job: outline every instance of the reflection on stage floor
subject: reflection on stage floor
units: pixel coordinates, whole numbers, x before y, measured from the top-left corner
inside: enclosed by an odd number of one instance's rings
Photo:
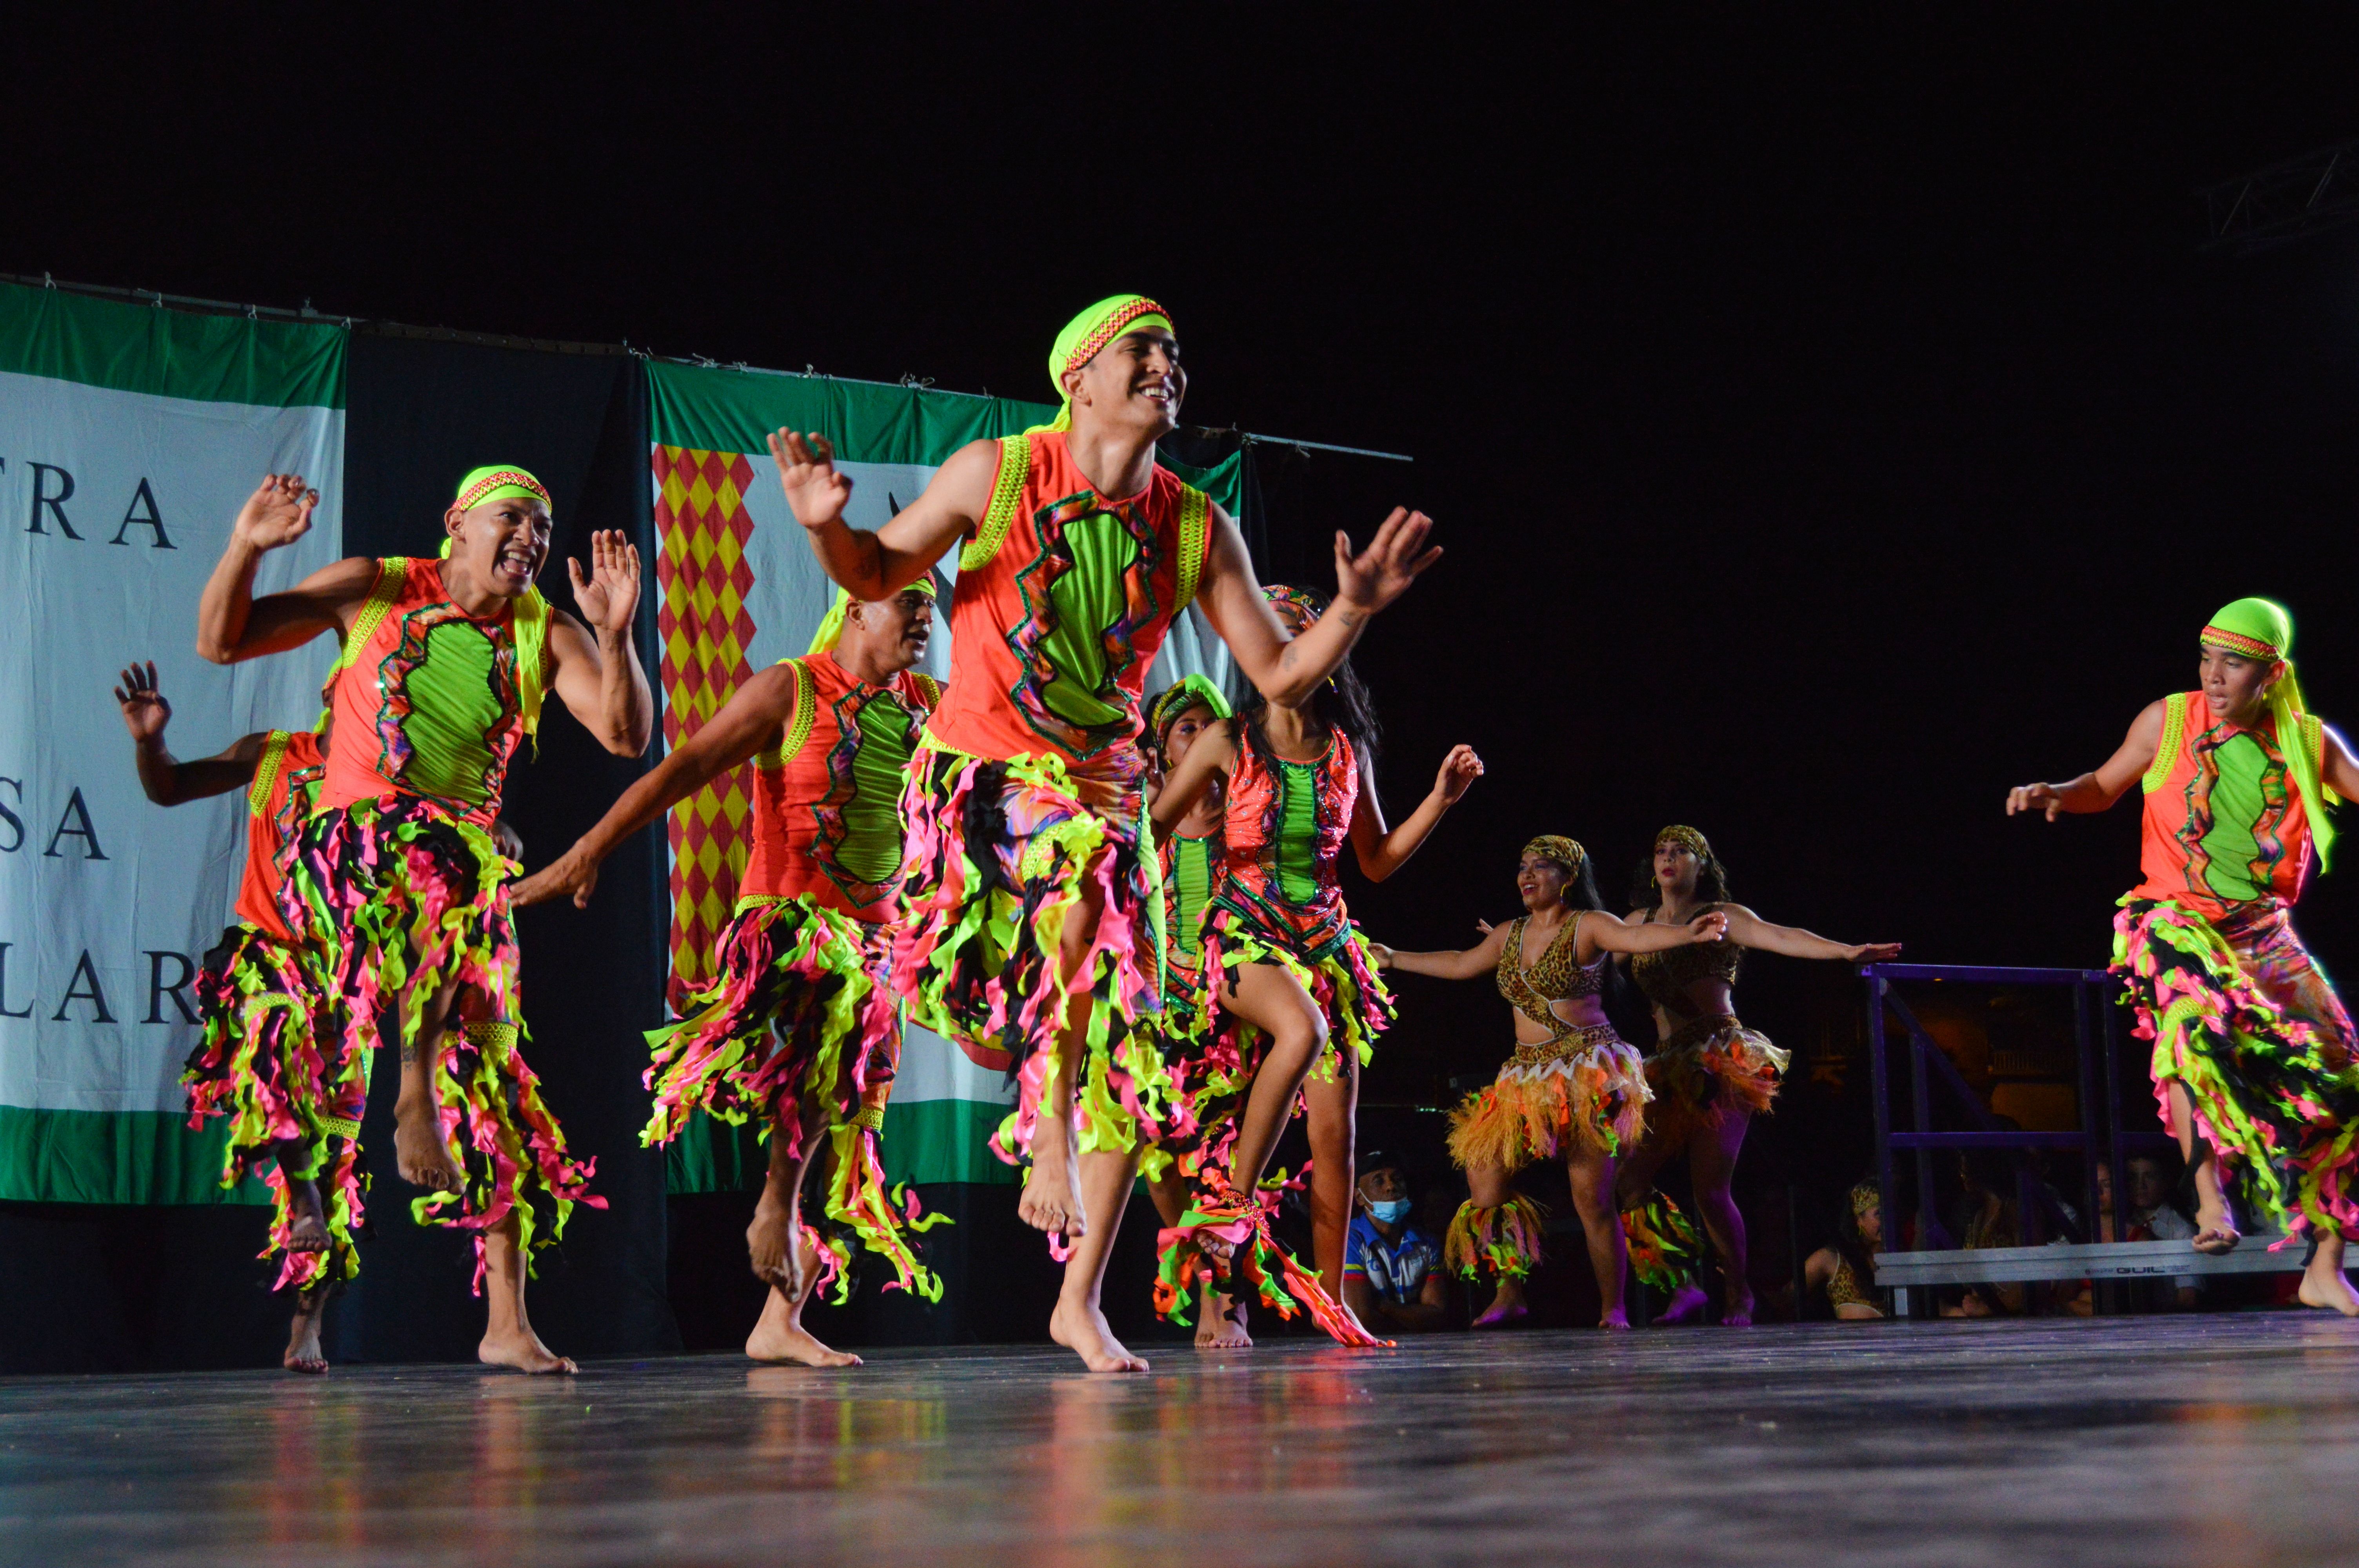
[[[0,1560],[57,1565],[138,1561],[183,1565],[890,1563],[919,1568],[992,1564],[1598,1563],[2201,1563],[2324,1561],[2359,1545],[2359,1326],[2312,1313],[2192,1317],[1461,1336],[1357,1353],[1297,1340],[1219,1358],[1161,1346],[1150,1376],[1093,1379],[1050,1348],[875,1352],[867,1368],[820,1372],[712,1357],[592,1364],[569,1381],[440,1367],[342,1368],[322,1380],[257,1372],[0,1381]]]

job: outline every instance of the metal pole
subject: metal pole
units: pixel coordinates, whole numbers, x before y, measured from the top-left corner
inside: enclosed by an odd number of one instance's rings
[[[2100,974],[2095,980],[2096,1002],[2101,1013],[2104,1065],[2106,1152],[2114,1191],[2117,1238],[2126,1239],[2129,1207],[2123,1137],[2115,1002],[2111,993],[2114,983],[2110,974]],[[2125,1299],[2131,1293],[2125,1287],[2122,1293]]]
[[[2081,1122],[2084,1141],[2082,1158],[2084,1206],[2083,1241],[2093,1243],[2103,1240],[2096,1179],[2100,1124],[2094,1095],[2095,1068],[2088,1023],[2087,986],[2076,983],[2071,989]],[[2104,1314],[2112,1292],[2107,1283],[2093,1283],[2092,1309],[2093,1314]],[[2122,1240],[2119,1197],[2115,1198],[2115,1240]]]
[[[1921,1135],[1930,1132],[1930,1071],[1925,1055],[1930,1043],[1920,1028],[1908,1029],[1912,1104],[1915,1131]],[[1934,1182],[1931,1149],[1920,1142],[1916,1151],[1920,1248],[1931,1249],[1936,1230],[1933,1198]]]
[[[1882,1250],[1900,1250],[1900,1225],[1897,1207],[1892,1158],[1888,1074],[1883,1004],[1884,982],[1872,967],[1863,971],[1866,979],[1873,1120],[1879,1195]]]

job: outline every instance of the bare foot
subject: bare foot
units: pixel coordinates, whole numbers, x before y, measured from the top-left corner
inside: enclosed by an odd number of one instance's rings
[[[1503,1280],[1489,1307],[1473,1322],[1472,1327],[1481,1328],[1503,1325],[1526,1316],[1529,1309],[1518,1282]]]
[[[321,1344],[321,1328],[328,1292],[323,1288],[299,1293],[288,1342],[281,1365],[288,1371],[310,1375],[321,1375],[330,1369]]]
[[[1748,1289],[1741,1296],[1732,1292],[1728,1298],[1725,1310],[1720,1321],[1723,1326],[1738,1327],[1752,1326],[1755,1299]]]
[[[2196,1250],[2211,1255],[2222,1255],[2233,1250],[2242,1238],[2231,1212],[2223,1202],[2199,1206],[2195,1233],[2190,1243]]]
[[[310,1178],[291,1178],[288,1184],[289,1197],[289,1236],[285,1247],[289,1252],[314,1253],[327,1251],[330,1242],[321,1199],[316,1181]]]
[[[1708,1303],[1708,1298],[1702,1290],[1691,1283],[1680,1287],[1674,1294],[1663,1312],[1653,1317],[1652,1325],[1658,1326],[1683,1325],[1696,1321]]]
[[[2359,1297],[2341,1266],[2343,1260],[2340,1238],[2321,1238],[2321,1245],[2303,1272],[2297,1297],[2306,1306],[2337,1311],[2346,1316],[2359,1316]]]
[[[478,1346],[478,1359],[484,1364],[509,1367],[529,1374],[575,1374],[579,1368],[571,1358],[559,1356],[549,1350],[528,1326],[505,1332],[489,1331]]]
[[[461,1191],[463,1182],[442,1138],[439,1116],[430,1101],[402,1099],[397,1101],[396,1151],[397,1170],[404,1181],[430,1191]]]
[[[1112,1334],[1101,1311],[1094,1306],[1078,1307],[1060,1298],[1052,1314],[1049,1330],[1052,1340],[1075,1351],[1093,1372],[1147,1371],[1149,1363],[1128,1351]]]
[[[1019,1198],[1018,1216],[1034,1228],[1071,1240],[1081,1238],[1086,1231],[1085,1209],[1071,1150],[1071,1131],[1065,1124],[1044,1116],[1037,1125],[1031,1147],[1031,1163]]]
[[[789,1245],[798,1234],[796,1206],[792,1195],[781,1198],[774,1187],[766,1185],[746,1234],[752,1270],[756,1277],[783,1292],[789,1302],[802,1295],[802,1248]]]
[[[825,1346],[799,1324],[799,1313],[788,1297],[774,1283],[761,1316],[745,1346],[747,1357],[758,1361],[819,1367],[862,1366],[860,1357]]]
[[[1234,1350],[1252,1348],[1254,1342],[1245,1329],[1245,1310],[1243,1304],[1207,1288],[1200,1310],[1200,1323],[1194,1345],[1200,1350]]]
[[[1602,1314],[1598,1326],[1601,1330],[1628,1332],[1630,1325],[1625,1309],[1615,1309]]]

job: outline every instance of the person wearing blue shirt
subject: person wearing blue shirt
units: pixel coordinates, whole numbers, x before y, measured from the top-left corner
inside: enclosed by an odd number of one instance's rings
[[[1409,1224],[1410,1204],[1408,1182],[1398,1163],[1382,1153],[1371,1153],[1356,1184],[1355,1213],[1347,1235],[1343,1280],[1344,1303],[1363,1323],[1399,1331],[1422,1332],[1443,1328],[1447,1314],[1441,1249],[1431,1238]]]

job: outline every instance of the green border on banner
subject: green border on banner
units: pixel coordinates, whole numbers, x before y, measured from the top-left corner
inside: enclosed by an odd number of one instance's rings
[[[0,284],[0,372],[54,379],[112,390],[200,401],[278,407],[345,407],[347,330],[341,325],[280,322],[97,299],[60,289]]]
[[[144,1195],[138,1201],[153,1205],[267,1205],[271,1200],[266,1183],[249,1175],[228,1188],[220,1182],[229,1130],[227,1118],[212,1118],[201,1131],[190,1131],[179,1113],[74,1111],[0,1106],[0,1200],[113,1205],[124,1203],[126,1192]],[[86,1188],[73,1179],[76,1173],[106,1173],[95,1186]]]
[[[710,451],[764,453],[768,434],[782,427],[825,434],[848,461],[938,467],[968,442],[1015,434],[1054,418],[1055,406],[831,377],[726,369],[650,361],[647,364],[650,438],[655,444]],[[1242,514],[1244,460],[1238,452],[1201,470],[1162,456],[1160,464],[1206,493],[1234,517]]]

